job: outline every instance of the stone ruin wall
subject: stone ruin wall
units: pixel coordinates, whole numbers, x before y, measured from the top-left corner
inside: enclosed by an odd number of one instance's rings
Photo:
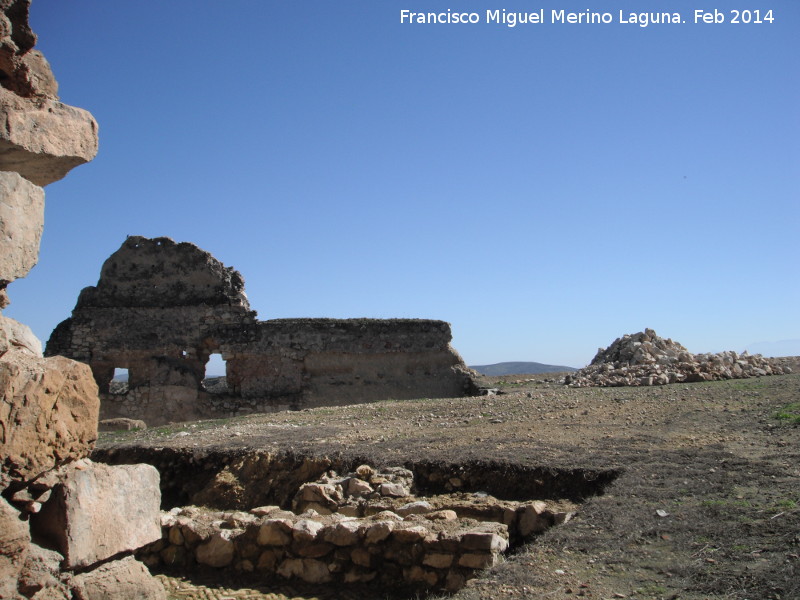
[[[167,599],[164,589],[132,555],[136,549],[160,538],[159,510],[160,496],[158,471],[150,465],[108,466],[91,463],[87,458],[97,437],[99,402],[97,387],[88,366],[61,356],[43,357],[40,342],[27,326],[0,314],[0,598],[56,600],[147,597],[154,600]],[[71,169],[92,159],[98,150],[97,125],[90,113],[58,102],[57,83],[44,56],[33,48],[37,38],[28,25],[30,0],[0,0],[0,311],[10,303],[6,287],[15,280],[26,276],[38,259],[44,219],[44,186],[63,178]]]
[[[416,495],[413,472],[400,466],[379,470],[364,464],[342,477],[331,470],[316,481],[301,485],[292,499],[290,511],[273,504],[245,510],[216,510],[194,506],[178,507],[162,513],[162,539],[141,549],[137,555],[147,564],[157,568],[176,567],[186,570],[209,567],[240,574],[269,574],[287,578],[297,578],[313,584],[377,583],[386,587],[431,588],[457,591],[470,579],[498,563],[512,544],[521,542],[571,518],[575,505],[565,501],[519,501],[499,500],[486,494],[460,494],[423,498]]]
[[[101,392],[101,419],[121,417],[140,420],[150,425],[205,418],[227,417],[241,414],[379,400],[461,396],[471,390],[471,373],[450,345],[450,325],[442,321],[413,319],[290,319],[258,321],[247,300],[241,275],[192,244],[133,236],[103,264],[98,285],[83,290],[71,317],[58,326],[49,340],[45,354],[61,354],[90,365]],[[204,388],[205,367],[210,355],[218,352],[226,362],[226,390],[211,392]],[[108,387],[117,368],[128,369],[128,392],[115,395]]]

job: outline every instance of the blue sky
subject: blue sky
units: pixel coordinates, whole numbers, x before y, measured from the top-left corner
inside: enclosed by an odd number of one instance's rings
[[[776,348],[800,355],[799,211],[800,169],[800,3],[790,0],[718,2],[725,24],[693,24],[694,2],[621,0],[547,1],[300,1],[238,0],[223,4],[201,0],[152,1],[33,0],[31,23],[59,82],[62,101],[90,110],[100,124],[100,152],[96,160],[46,188],[46,224],[38,267],[8,288],[12,304],[4,314],[29,324],[44,341],[58,322],[69,316],[81,288],[95,284],[103,261],[130,235],[164,236],[195,243],[243,274],[252,306],[262,319],[289,317],[414,317],[443,319],[453,324],[453,345],[470,365],[522,359],[581,367],[614,338],[650,327],[696,352]],[[687,23],[641,27],[629,24],[400,24],[400,10],[486,12],[552,10],[637,13],[650,6],[680,13]],[[732,25],[730,9],[773,10],[774,23]]]

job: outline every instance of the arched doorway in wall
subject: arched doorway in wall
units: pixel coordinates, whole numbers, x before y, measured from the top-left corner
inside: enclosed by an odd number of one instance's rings
[[[203,387],[206,392],[224,394],[229,393],[226,376],[227,372],[227,365],[220,352],[213,352],[209,354],[208,359],[205,364],[205,369],[203,381]]]

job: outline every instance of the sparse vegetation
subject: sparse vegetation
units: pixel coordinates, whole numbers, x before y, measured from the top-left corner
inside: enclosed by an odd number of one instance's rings
[[[787,405],[782,408],[775,414],[775,418],[784,422],[796,425],[800,425],[800,402],[795,402]]]

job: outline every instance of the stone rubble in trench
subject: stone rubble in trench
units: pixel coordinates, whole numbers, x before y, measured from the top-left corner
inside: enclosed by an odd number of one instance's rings
[[[412,495],[413,474],[400,466],[379,472],[366,464],[342,477],[332,471],[315,482],[303,484],[293,499],[291,512],[276,506],[264,506],[245,511],[218,511],[194,506],[178,507],[162,513],[162,539],[140,550],[138,556],[151,567],[188,569],[207,567],[237,573],[275,574],[286,579],[296,578],[310,584],[340,584],[371,583],[456,591],[483,569],[494,566],[512,542],[522,541],[572,517],[575,506],[569,502],[501,501],[484,494],[452,494],[423,499]]]

